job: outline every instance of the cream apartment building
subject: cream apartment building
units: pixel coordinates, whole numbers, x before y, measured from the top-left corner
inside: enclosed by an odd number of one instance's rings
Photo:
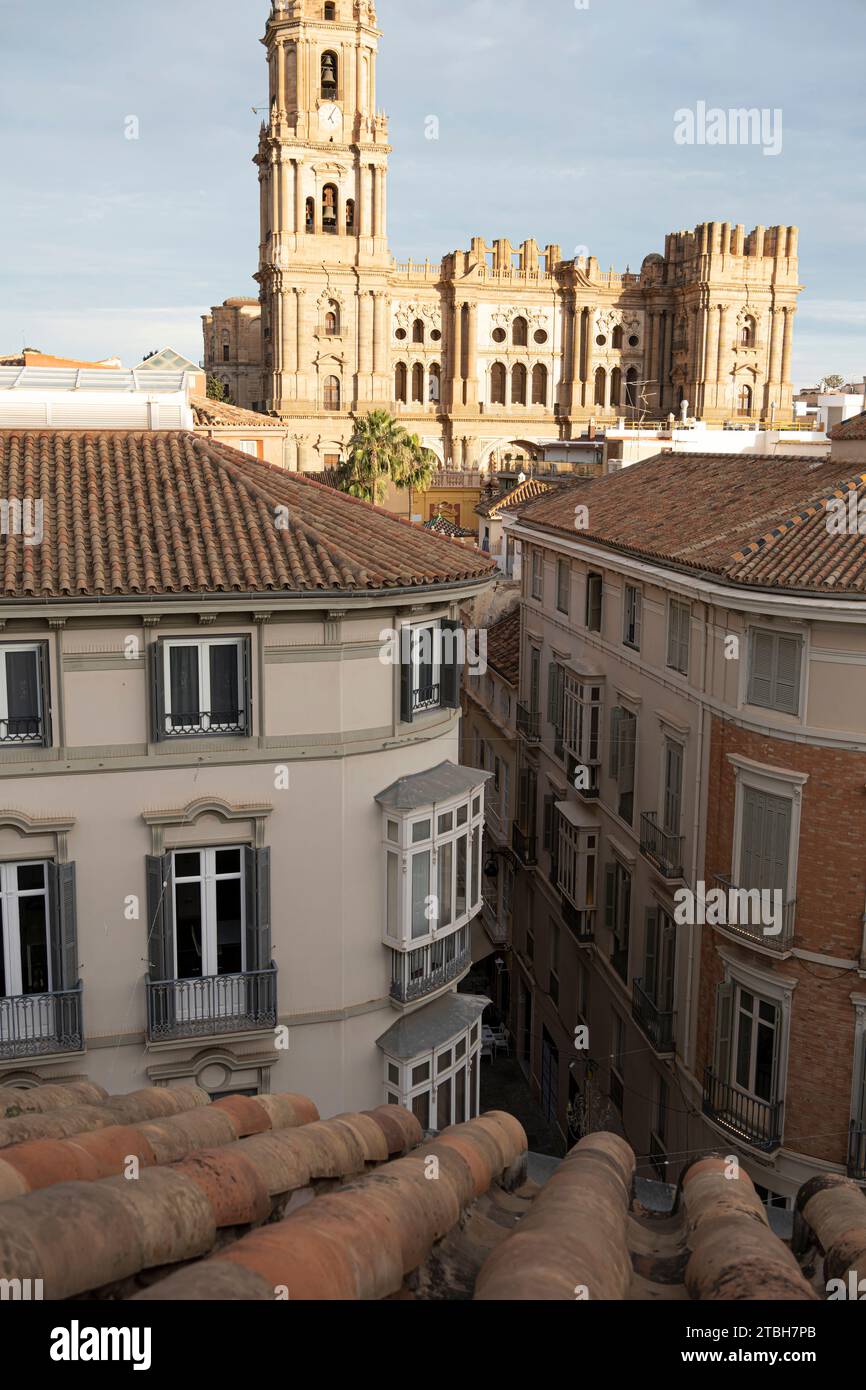
[[[843,460],[670,455],[551,494],[523,510],[511,525],[523,549],[519,787],[513,845],[523,865],[515,893],[512,965],[513,1026],[521,1056],[544,1108],[570,1142],[585,1128],[618,1121],[642,1158],[642,1174],[674,1181],[688,1156],[710,1151],[737,1155],[769,1204],[789,1207],[800,1184],[814,1173],[846,1171],[866,1181],[866,877],[861,850],[866,824],[866,616],[862,536],[828,534],[828,505],[835,497],[863,496],[863,469]],[[738,888],[775,893],[770,917],[709,911]]]
[[[40,536],[4,512],[3,594],[0,603],[0,1082],[22,1085],[87,1076],[116,1092],[192,1079],[210,1091],[302,1091],[327,1114],[394,1101],[409,1105],[425,1124],[440,1127],[477,1110],[481,999],[453,992],[471,966],[470,929],[481,908],[481,841],[486,773],[459,766],[459,647],[419,641],[457,629],[459,607],[483,591],[494,569],[484,557],[307,480],[185,431],[50,432],[0,431],[0,495],[42,503]],[[397,633],[396,658],[385,659],[387,633]]]

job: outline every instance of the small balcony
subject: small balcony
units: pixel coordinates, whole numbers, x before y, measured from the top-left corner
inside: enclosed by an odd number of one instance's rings
[[[485,901],[482,908],[482,922],[489,939],[496,945],[508,945],[508,935],[507,924],[499,920],[496,904],[491,904]]]
[[[866,1125],[852,1121],[850,1130],[848,1163],[847,1168],[849,1177],[862,1182],[866,1182]]]
[[[516,725],[518,733],[531,745],[537,745],[540,741],[540,724],[541,720],[540,711],[530,709],[528,705],[517,702],[516,710]]]
[[[537,862],[537,836],[528,834],[521,829],[516,821],[512,827],[512,849],[524,867],[534,867]]]
[[[776,952],[790,951],[794,944],[794,929],[796,909],[796,900],[782,900],[781,930],[775,934],[767,934],[766,927],[778,925],[767,921],[754,921],[763,914],[752,910],[756,905],[756,894],[758,895],[757,904],[762,903],[761,890],[737,888],[727,876],[715,875],[709,879],[710,887],[721,890],[725,895],[726,908],[724,921],[717,924],[723,930],[740,939]]]
[[[164,738],[179,738],[198,737],[206,735],[238,735],[247,733],[244,712],[236,709],[221,711],[173,711],[166,719]]]
[[[412,707],[413,713],[420,713],[425,711],[440,708],[440,687],[438,683],[415,688],[412,693]]]
[[[84,1051],[83,1028],[82,985],[80,981],[74,990],[0,998],[0,1060],[5,1060]]]
[[[660,827],[656,812],[642,813],[640,820],[640,848],[645,857],[668,879],[679,879],[683,877],[682,853],[684,836],[670,834]]]
[[[471,952],[468,928],[463,927],[457,933],[410,952],[397,951],[391,948],[392,964],[390,997],[400,1004],[408,1004],[424,998],[441,990],[464,974],[471,965]]]
[[[636,978],[633,983],[633,993],[632,1008],[633,1016],[657,1053],[668,1053],[674,1051],[674,1038],[673,1031],[674,1011],[661,1009],[653,998],[645,991],[642,980]]]
[[[156,982],[146,979],[148,1041],[154,1042],[273,1029],[277,1023],[277,967],[272,963],[270,968],[262,971],[171,980]]]
[[[780,1146],[782,1138],[782,1102],[768,1102],[748,1094],[720,1080],[709,1067],[705,1069],[703,1095],[703,1113],[735,1138],[746,1144],[766,1152],[772,1152]]]
[[[34,744],[41,744],[43,740],[43,722],[41,716],[35,715],[23,717],[19,716],[0,719],[0,744],[11,745]]]

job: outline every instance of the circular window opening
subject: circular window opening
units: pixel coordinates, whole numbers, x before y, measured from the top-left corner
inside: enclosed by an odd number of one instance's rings
[[[440,341],[442,336],[441,331],[437,330],[433,330],[431,333],[431,339],[436,342]]]
[[[541,344],[546,343],[548,339],[548,335],[546,331],[542,330],[537,330],[534,335],[534,339],[536,343]]]
[[[606,344],[607,340],[604,335],[601,334],[596,337],[596,344],[599,346],[603,346]]]
[[[633,334],[628,339],[629,346],[633,348],[637,346],[639,341],[638,336]]]
[[[406,329],[402,328],[397,328],[395,336],[400,341],[404,341],[407,337],[407,333]]]
[[[506,339],[506,333],[504,329],[500,328],[495,328],[492,335],[494,341],[497,343],[503,343]]]

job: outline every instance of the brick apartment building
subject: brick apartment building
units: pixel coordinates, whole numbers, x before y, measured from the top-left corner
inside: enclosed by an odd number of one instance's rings
[[[519,869],[513,891],[510,1001],[517,1054],[545,1111],[570,1146],[584,1130],[619,1124],[638,1155],[638,1171],[674,1181],[695,1154],[712,1150],[738,1156],[768,1204],[790,1207],[799,1185],[817,1171],[845,1172],[866,1181],[866,862],[866,557],[861,536],[831,531],[827,501],[865,492],[849,451],[828,459],[669,455],[549,494],[521,510],[510,531],[522,547],[519,742],[512,852]]]

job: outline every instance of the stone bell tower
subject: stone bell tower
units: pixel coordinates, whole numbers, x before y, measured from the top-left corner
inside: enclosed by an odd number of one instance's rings
[[[391,398],[388,352],[388,277],[390,262],[387,238],[388,123],[376,108],[376,71],[379,37],[373,0],[274,0],[265,36],[269,67],[270,108],[268,121],[262,125],[257,156],[261,199],[261,230],[258,279],[262,309],[263,395],[268,409],[310,421],[310,435],[300,434],[298,467],[304,467],[307,446],[320,442],[340,420]]]

